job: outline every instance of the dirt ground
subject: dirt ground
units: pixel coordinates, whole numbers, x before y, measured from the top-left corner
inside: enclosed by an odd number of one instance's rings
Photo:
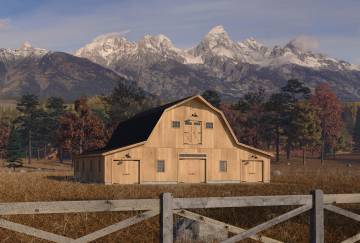
[[[73,180],[71,164],[67,162],[63,164],[56,162],[34,160],[32,164],[18,169],[14,172],[7,168],[0,168],[0,202],[79,200],[139,198],[158,198],[161,192],[170,192],[176,197],[229,196],[252,195],[268,195],[307,194],[314,189],[322,189],[326,193],[360,193],[360,154],[341,154],[335,159],[325,161],[325,165],[321,165],[318,159],[310,158],[304,167],[300,158],[294,158],[289,161],[283,159],[278,163],[272,162],[272,178],[270,184],[233,184],[211,185],[200,184],[192,185],[107,185],[78,183]],[[74,238],[91,232],[136,214],[136,212],[118,212],[112,213],[61,214],[55,215],[33,215],[3,216],[3,218]],[[249,228],[274,217],[291,209],[290,207],[267,207],[263,208],[244,208],[197,210],[195,212],[232,224],[245,228]],[[158,242],[159,222],[158,216],[151,219],[113,234],[96,242]],[[308,214],[304,214],[264,231],[264,235],[286,242],[308,242]],[[360,232],[360,224],[330,212],[325,212],[325,230],[326,242],[339,242]],[[0,242],[46,242],[34,238],[0,229]],[[360,205],[346,205],[345,207],[356,213],[360,213]]]

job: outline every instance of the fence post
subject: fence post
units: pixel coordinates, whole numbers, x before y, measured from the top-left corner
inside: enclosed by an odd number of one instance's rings
[[[324,210],[323,191],[321,190],[314,190],[316,191],[312,191],[312,197],[313,207],[310,213],[310,242],[313,243],[324,243]]]
[[[160,243],[173,243],[173,199],[171,194],[169,193],[163,193],[161,194],[160,205]]]

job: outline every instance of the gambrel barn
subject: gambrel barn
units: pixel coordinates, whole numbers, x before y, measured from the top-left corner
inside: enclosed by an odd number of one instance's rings
[[[270,162],[271,154],[247,145],[239,143],[223,113],[209,103],[201,96],[194,96],[139,113],[130,119],[120,123],[114,132],[108,144],[104,149],[74,157],[75,175],[80,181],[89,182],[101,182],[107,184],[144,184],[195,183],[229,183],[252,182],[270,182]]]

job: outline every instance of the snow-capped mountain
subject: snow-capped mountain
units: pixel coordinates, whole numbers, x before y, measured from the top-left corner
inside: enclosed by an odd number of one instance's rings
[[[144,55],[154,55],[163,59],[174,59],[184,64],[207,64],[214,57],[232,61],[236,63],[242,63],[255,64],[264,67],[277,67],[288,64],[292,64],[315,69],[319,69],[360,70],[359,66],[353,65],[344,61],[329,57],[323,54],[315,54],[309,50],[303,49],[295,44],[295,40],[291,41],[283,47],[277,46],[270,48],[263,45],[252,38],[237,42],[233,41],[221,25],[211,29],[205,36],[197,46],[187,50],[179,49],[174,46],[169,38],[163,35],[153,36],[147,35],[137,42],[132,42],[117,34],[110,34],[97,37],[94,41],[75,52],[76,56],[84,57],[104,65],[111,66],[115,62],[119,60],[128,58],[133,59],[139,59]]]
[[[49,52],[48,50],[37,48],[32,47],[30,43],[26,42],[22,44],[20,48],[16,49],[10,49],[0,48],[0,61],[4,62],[9,64],[14,62],[23,60],[23,59],[31,57],[34,58],[40,58]]]
[[[233,41],[222,25],[218,25],[211,29],[198,44],[192,48],[186,49],[176,48],[168,37],[161,35],[153,36],[147,35],[137,42],[133,42],[118,34],[111,34],[100,36],[76,52],[76,56],[83,57],[112,69],[134,81],[141,87],[150,92],[169,99],[201,92],[207,89],[215,89],[226,97],[233,99],[260,86],[270,91],[275,91],[289,79],[296,78],[301,80],[311,87],[313,87],[322,82],[329,82],[341,97],[347,100],[360,99],[360,94],[356,87],[360,85],[360,67],[319,53],[315,53],[299,44],[297,39],[292,40],[284,46],[267,47],[253,38],[240,41]]]
[[[60,96],[68,100],[72,100],[81,96],[106,94],[110,93],[118,83],[124,84],[124,89],[130,93],[140,89],[136,87],[136,84],[125,79],[114,71],[86,59],[77,57],[63,52],[53,52],[38,48],[34,48],[28,43],[24,43],[19,49],[0,49],[0,99],[10,99],[17,98],[23,94],[29,93],[38,95],[42,97],[55,96]]]

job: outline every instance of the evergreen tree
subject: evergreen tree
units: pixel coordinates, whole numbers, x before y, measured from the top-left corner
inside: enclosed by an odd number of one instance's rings
[[[127,119],[142,111],[158,105],[159,101],[153,96],[145,92],[134,87],[124,87],[124,84],[118,83],[118,86],[114,88],[113,92],[108,96],[103,98],[105,106],[106,112],[110,118],[110,122],[112,127],[116,127],[118,123]]]
[[[15,171],[15,168],[23,166],[22,165],[22,156],[20,136],[18,131],[17,129],[13,127],[10,133],[9,139],[8,141],[6,157],[7,166],[14,169]]]
[[[353,136],[354,146],[354,151],[359,152],[360,152],[360,107],[358,107],[356,115],[356,120],[354,128]]]
[[[294,127],[294,121],[297,115],[295,109],[297,102],[299,101],[308,99],[310,94],[310,89],[303,84],[303,83],[296,79],[291,79],[293,80],[289,80],[285,86],[281,88],[281,93],[280,91],[279,97],[281,97],[281,101],[282,103],[280,107],[281,108],[280,113],[283,133],[286,138],[286,155],[287,159],[290,159],[291,151],[295,143],[293,135]]]
[[[320,143],[321,133],[320,121],[318,118],[316,109],[307,101],[300,101],[296,104],[294,112],[298,115],[296,115],[292,124],[293,126],[293,131],[291,140],[302,149],[303,153],[303,163],[305,166],[306,153],[306,149],[310,146],[314,146]]]
[[[17,119],[16,122],[20,125],[21,129],[21,133],[23,137],[23,140],[26,141],[28,150],[28,161],[29,165],[31,163],[32,153],[32,140],[34,135],[34,131],[38,125],[36,117],[38,109],[39,103],[38,97],[34,95],[23,95],[20,100],[17,104],[16,109],[22,113]]]
[[[216,91],[212,90],[206,90],[206,91],[202,93],[202,97],[209,102],[209,103],[218,108],[220,107],[221,101],[220,95]]]

